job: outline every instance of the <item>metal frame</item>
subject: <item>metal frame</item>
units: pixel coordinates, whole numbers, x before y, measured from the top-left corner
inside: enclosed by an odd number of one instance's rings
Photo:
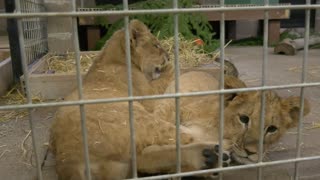
[[[131,142],[132,164],[133,179],[158,179],[196,175],[206,173],[221,172],[251,168],[258,168],[258,175],[257,179],[262,179],[262,167],[288,163],[295,163],[295,179],[298,179],[299,173],[299,169],[298,162],[320,159],[320,156],[300,157],[302,137],[301,137],[303,114],[304,98],[304,88],[311,87],[320,86],[320,82],[306,83],[306,73],[308,62],[308,46],[310,26],[310,9],[319,9],[320,5],[311,5],[309,0],[307,0],[306,5],[296,5],[270,6],[268,0],[264,1],[265,6],[231,7],[224,6],[224,0],[220,0],[220,7],[201,8],[179,9],[177,4],[177,0],[173,0],[173,9],[143,10],[128,10],[128,0],[123,0],[124,9],[115,11],[102,11],[76,12],[76,0],[73,0],[73,12],[58,12],[42,13],[34,12],[22,13],[19,4],[16,8],[16,13],[0,13],[0,18],[18,18],[19,40],[21,48],[25,43],[22,24],[23,18],[57,17],[66,16],[72,17],[73,32],[75,36],[74,41],[76,64],[78,88],[79,100],[74,101],[33,104],[31,100],[26,53],[24,48],[21,49],[21,57],[25,79],[27,99],[27,104],[19,105],[10,105],[0,106],[0,110],[29,109],[29,120],[31,129],[33,130],[32,117],[32,109],[45,107],[62,106],[78,105],[81,113],[81,120],[82,134],[84,142],[84,147],[86,174],[87,179],[91,180],[89,165],[89,161],[84,106],[88,104],[123,102],[128,102],[130,122]],[[222,167],[222,147],[221,145],[219,151],[219,167],[214,169],[202,170],[198,171],[181,173],[181,160],[179,128],[180,122],[179,113],[180,98],[182,97],[215,94],[219,94],[220,108],[220,118],[219,143],[222,145],[224,120],[223,114],[224,108],[220,105],[224,104],[223,94],[235,92],[243,92],[260,90],[261,91],[276,89],[286,89],[288,88],[301,88],[301,99],[300,103],[301,107],[299,121],[297,140],[297,147],[296,158],[269,162],[262,162],[263,142],[263,134],[265,106],[265,96],[262,92],[261,102],[262,104],[262,109],[260,117],[260,135],[259,150],[260,154],[258,163],[254,164],[230,167]],[[224,75],[222,70],[221,73],[219,90],[201,92],[179,93],[179,66],[178,61],[179,57],[178,48],[179,50],[178,33],[178,18],[179,14],[184,13],[201,12],[214,11],[221,12],[220,23],[220,47],[222,63],[222,68],[224,65],[224,40],[225,24],[224,13],[228,11],[236,11],[239,10],[261,10],[265,12],[264,23],[264,35],[262,73],[262,81],[260,87],[256,87],[236,89],[224,89]],[[110,15],[124,15],[125,23],[126,47],[126,59],[128,71],[128,97],[88,100],[83,100],[82,85],[82,79],[80,75],[80,64],[79,47],[77,35],[77,23],[76,18],[80,16],[107,16]],[[174,14],[175,32],[174,30],[175,46],[175,83],[176,93],[172,94],[145,96],[133,96],[132,91],[132,85],[130,47],[128,24],[130,15],[139,14],[163,14],[166,13]],[[152,99],[161,99],[164,98],[175,98],[176,106],[176,120],[177,126],[176,130],[177,140],[177,173],[144,178],[137,178],[136,154],[135,145],[135,130],[133,124],[133,118],[132,105],[133,101]],[[274,9],[302,9],[306,10],[305,40],[303,64],[303,70],[301,76],[301,83],[275,86],[267,86],[266,82],[268,54],[267,50],[268,46],[268,11]],[[38,179],[43,179],[40,166],[39,156],[36,150],[36,144],[34,132],[32,130],[32,137],[37,165]],[[222,172],[218,178],[223,179]],[[18,5],[20,0],[15,0]]]
[[[23,18],[21,23],[23,34],[24,40],[24,44],[19,48],[24,48],[26,53],[27,63],[28,65],[31,64],[40,58],[48,52],[48,48],[47,25],[47,21],[45,17],[35,17],[31,18]],[[16,12],[20,7],[20,12],[22,13],[45,12],[45,8],[43,0],[26,0],[22,1],[15,1],[16,7]]]

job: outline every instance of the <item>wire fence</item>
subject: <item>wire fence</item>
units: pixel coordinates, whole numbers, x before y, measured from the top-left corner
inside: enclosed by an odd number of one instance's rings
[[[34,17],[32,18],[23,18],[21,24],[22,22],[23,37],[25,42],[21,48],[25,48],[26,54],[26,60],[28,65],[34,62],[40,58],[48,52],[47,28],[47,21],[45,17]],[[45,8],[43,0],[21,0],[19,1],[20,5],[20,9],[21,13],[26,13],[45,12]]]
[[[306,70],[308,63],[308,46],[310,27],[310,9],[319,9],[320,5],[311,5],[310,0],[307,0],[305,5],[284,5],[280,6],[274,5],[270,6],[268,0],[264,1],[265,6],[254,6],[226,7],[223,0],[220,0],[220,7],[194,8],[184,9],[178,8],[177,0],[173,0],[173,9],[143,10],[129,10],[127,0],[123,0],[124,10],[96,11],[76,11],[76,1],[73,0],[72,12],[47,12],[46,13],[41,0],[26,1],[15,0],[16,4],[16,9],[15,13],[0,13],[0,18],[16,18],[18,22],[19,41],[20,47],[26,47],[20,49],[22,66],[25,77],[25,81],[27,100],[27,104],[17,105],[8,105],[0,106],[0,110],[24,109],[25,108],[29,110],[29,121],[32,132],[32,136],[34,152],[37,165],[37,171],[38,179],[43,179],[39,157],[36,144],[33,124],[32,109],[45,107],[78,105],[80,109],[82,133],[86,172],[86,179],[91,179],[89,155],[85,119],[84,105],[91,104],[122,102],[128,102],[131,138],[131,154],[133,179],[159,179],[195,175],[207,173],[220,172],[250,168],[258,168],[258,175],[257,179],[262,180],[262,167],[288,163],[295,163],[295,179],[299,179],[299,166],[298,162],[314,160],[320,159],[320,156],[305,157],[301,158],[301,136],[303,116],[304,96],[304,88],[310,87],[320,86],[320,82],[306,83]],[[178,17],[181,13],[207,12],[212,11],[221,12],[220,21],[220,51],[221,67],[224,67],[225,23],[224,14],[228,11],[237,11],[240,10],[259,10],[264,11],[264,33],[262,73],[262,81],[260,87],[256,87],[236,89],[224,89],[224,74],[221,70],[220,79],[220,90],[186,93],[181,93],[178,91],[179,87],[179,60]],[[262,162],[263,148],[263,137],[265,105],[266,97],[262,92],[261,100],[260,129],[259,154],[259,162],[256,164],[228,167],[222,167],[222,148],[224,120],[223,114],[224,110],[223,106],[224,102],[224,93],[254,91],[258,90],[262,91],[276,89],[285,89],[288,88],[301,88],[300,113],[298,131],[296,158],[269,162]],[[126,48],[126,57],[128,77],[128,97],[87,100],[83,100],[82,81],[80,69],[80,54],[78,40],[77,17],[84,16],[108,16],[111,15],[123,15],[125,20]],[[174,14],[174,18],[175,28],[174,32],[175,42],[175,80],[176,93],[172,94],[144,96],[133,96],[132,89],[132,85],[130,47],[128,24],[130,15],[143,14],[169,14]],[[73,17],[72,23],[73,27],[74,41],[79,99],[75,101],[55,102],[48,102],[36,104],[32,103],[29,83],[28,70],[28,65],[32,59],[38,57],[47,52],[46,28],[45,17],[59,17]],[[175,98],[176,106],[176,120],[177,172],[174,174],[157,176],[142,178],[137,178],[137,167],[135,145],[135,130],[133,124],[133,101],[152,99],[161,99],[163,98]],[[181,172],[180,129],[180,114],[179,110],[181,97],[186,97],[204,95],[209,95],[211,94],[218,94],[220,103],[219,138],[219,167],[214,169],[203,170],[191,172]],[[269,15],[268,10],[274,9],[302,9],[306,10],[305,40],[303,66],[301,76],[301,83],[275,86],[266,86],[266,79],[268,70],[266,65],[268,60],[268,31]],[[222,173],[218,179],[223,179]]]

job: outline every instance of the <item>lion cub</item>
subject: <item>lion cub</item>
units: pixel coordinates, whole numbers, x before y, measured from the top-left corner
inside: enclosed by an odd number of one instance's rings
[[[244,164],[253,163],[258,161],[259,128],[261,105],[261,91],[246,92],[225,94],[224,113],[224,133],[223,146],[224,150],[230,152],[233,159],[238,163]],[[192,134],[194,138],[194,142],[205,142],[218,143],[219,121],[219,95],[206,95],[204,96],[180,97],[180,112],[181,126]],[[264,138],[264,152],[272,144],[276,142],[289,129],[297,126],[300,108],[300,97],[280,98],[275,91],[265,91],[266,100]],[[179,92],[183,93],[203,91],[217,90],[219,86],[218,80],[211,75],[205,72],[198,72],[194,71],[185,73],[180,76],[180,81]],[[175,124],[175,113],[176,109],[174,99],[162,99],[157,105],[155,109],[156,116],[168,121],[170,123]],[[231,76],[225,76],[225,89],[240,88],[246,87],[244,83],[238,78]],[[164,93],[175,93],[175,85],[173,80]],[[310,107],[308,101],[304,100],[305,103],[303,111],[306,116],[310,111]]]
[[[129,122],[128,102],[89,104],[84,106],[85,111],[91,174],[94,179],[122,179],[131,177],[130,131]],[[175,133],[176,129],[175,125],[152,114],[153,103],[148,105],[145,101],[133,101],[133,114],[135,130],[138,171],[150,173],[170,172],[175,170],[176,158]],[[84,99],[110,98],[125,97],[128,91],[127,70],[125,55],[125,37],[124,30],[119,30],[113,34],[102,50],[100,55],[94,62],[83,82]],[[168,61],[168,55],[162,48],[158,41],[144,24],[136,20],[132,20],[129,25],[131,47],[131,56],[133,91],[133,95],[151,95],[157,93],[154,83],[159,80],[158,84],[166,85],[169,81],[160,74]],[[51,129],[50,148],[56,158],[56,170],[60,180],[79,179],[85,179],[83,143],[81,132],[80,109],[76,106],[60,107]],[[192,133],[181,128],[181,151],[183,171],[188,170],[199,170],[205,168],[212,168],[216,165],[209,162],[215,157],[213,144],[209,142],[202,142],[194,143],[194,137]],[[65,100],[77,100],[77,92],[75,89]],[[154,145],[162,146],[156,149]]]

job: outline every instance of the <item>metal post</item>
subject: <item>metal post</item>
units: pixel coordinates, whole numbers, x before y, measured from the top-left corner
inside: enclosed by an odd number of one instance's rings
[[[225,13],[223,12],[221,12],[220,23],[220,78],[219,89],[222,90],[224,89],[224,65],[225,53],[224,49],[225,39]],[[224,124],[224,96],[225,95],[221,94],[219,96],[219,102],[220,104],[219,109],[220,107],[219,116],[220,114],[219,123],[219,150],[218,167],[222,167],[223,165],[223,144]],[[225,2],[224,4],[224,0],[220,0],[220,8],[224,8]],[[223,174],[221,173],[219,173],[219,180],[222,180],[223,178]]]
[[[306,73],[308,65],[308,56],[309,48],[310,28],[310,11],[309,9],[304,13],[306,13],[305,18],[305,32],[304,36],[305,40],[304,45],[304,50],[302,68],[301,78],[301,82],[304,83],[306,82]],[[304,91],[304,87],[301,87],[300,94],[300,102],[299,121],[297,131],[298,131],[296,145],[297,150],[296,151],[296,158],[300,158],[301,156],[302,135],[303,126],[304,106],[304,95],[305,97]],[[297,180],[299,179],[299,163],[295,163],[294,179]],[[307,0],[305,4],[310,5],[311,4],[311,0]]]
[[[26,53],[24,47],[24,43],[25,45],[24,39],[21,19],[17,19],[17,26],[19,37],[19,43],[21,59],[22,68],[24,76],[25,85],[26,85],[25,89],[27,98],[27,104],[30,105],[32,104],[32,95],[30,91],[29,78],[28,69],[26,59]],[[36,142],[35,131],[33,123],[32,108],[28,108],[28,114],[29,124],[31,131],[31,135],[32,139],[33,149],[35,156],[37,171],[37,176],[39,180],[42,180],[43,178],[41,169],[41,165]],[[16,13],[21,13],[20,1],[19,0],[15,0]]]
[[[128,101],[129,114],[130,130],[130,138],[132,167],[132,175],[135,179],[138,175],[137,174],[137,166],[136,147],[136,138],[134,124],[133,103],[133,101]],[[124,18],[125,26],[125,39],[126,59],[127,70],[128,88],[128,97],[132,97],[133,95],[132,74],[131,69],[132,71],[131,64],[131,55],[130,42],[129,23],[129,16],[125,16]],[[123,0],[123,6],[124,10],[128,10],[128,0]]]
[[[78,31],[77,26],[77,17],[73,17],[72,19],[73,33],[73,42],[75,50],[76,69],[77,87],[78,92],[79,100],[83,100],[83,91],[82,87],[83,87],[81,72],[80,54],[79,49]],[[85,175],[87,180],[91,180],[90,163],[89,154],[88,141],[86,123],[86,116],[85,109],[84,105],[79,105],[80,111],[81,129],[83,141],[84,158],[85,162]],[[72,9],[74,13],[76,10],[76,0],[72,0]]]
[[[263,88],[266,84],[267,72],[268,52],[268,34],[269,28],[268,30],[269,22],[269,13],[266,9],[264,12],[264,26],[263,47],[263,54],[262,73],[262,80],[261,85]],[[265,127],[264,129],[265,123],[265,109],[266,97],[265,91],[261,91],[261,98],[260,105],[261,103],[260,117],[259,136],[259,154],[258,161],[260,164],[263,160],[263,156],[264,152],[263,147],[264,143],[264,139]],[[263,171],[262,167],[258,167],[258,180],[261,180],[262,178]],[[264,4],[265,6],[269,6],[269,0],[264,0]]]
[[[174,14],[174,47],[175,47],[174,51],[174,55],[175,61],[174,60],[175,66],[175,93],[179,93],[179,86],[180,82],[179,78],[180,74],[179,61],[179,28],[178,30],[179,24],[179,18],[178,14]],[[181,155],[180,132],[180,99],[181,98],[177,97],[175,99],[176,115],[175,113],[176,123],[176,172],[179,173],[181,172]],[[177,0],[173,0],[173,9],[178,9],[178,2]]]

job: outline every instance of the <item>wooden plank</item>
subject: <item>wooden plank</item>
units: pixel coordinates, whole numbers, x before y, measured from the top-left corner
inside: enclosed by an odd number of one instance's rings
[[[10,58],[10,50],[9,49],[5,50],[4,49],[0,49],[0,62],[7,59],[9,56]]]
[[[100,29],[97,27],[88,27],[87,30],[88,50],[94,50],[96,46],[97,41],[101,40],[100,39]]]
[[[8,58],[0,62],[0,96],[5,94],[6,92],[12,84],[13,82],[13,76],[11,60],[12,59]]]
[[[0,36],[0,43],[1,41],[0,45],[0,49],[9,49],[10,48],[9,43],[8,36]]]
[[[278,20],[271,20],[269,21],[269,25],[268,30],[269,28],[268,41],[269,45],[273,45],[279,42],[280,38],[280,21]]]
[[[225,12],[225,20],[255,20],[264,19],[264,11],[258,10],[255,10],[251,11],[233,11]],[[269,13],[269,19],[288,19],[289,17],[289,10],[270,10]],[[208,18],[209,21],[219,21],[220,19],[220,12],[207,12],[205,13]]]
[[[237,11],[233,11],[225,12],[225,20],[260,20],[264,18],[264,11],[260,10],[252,10],[250,11],[241,10]],[[290,10],[285,10],[281,9],[283,10],[270,10],[269,13],[269,19],[288,19],[290,16]],[[79,17],[79,24],[82,25],[97,25],[97,22],[95,17]],[[222,13],[213,11],[211,12],[206,12],[202,14],[206,15],[209,21],[219,21],[220,19],[220,14]],[[108,22],[111,24],[115,22],[121,18],[123,18],[123,16],[118,15],[115,15],[111,16],[104,17],[106,18],[106,22]]]
[[[30,85],[31,94],[34,95],[38,95],[42,98],[48,100],[62,99],[63,98],[69,93],[76,88],[77,84],[76,77],[76,73],[72,74],[62,73],[60,74],[35,74],[31,75],[29,79]],[[21,80],[23,84],[23,77]],[[83,78],[85,74],[82,74]]]

